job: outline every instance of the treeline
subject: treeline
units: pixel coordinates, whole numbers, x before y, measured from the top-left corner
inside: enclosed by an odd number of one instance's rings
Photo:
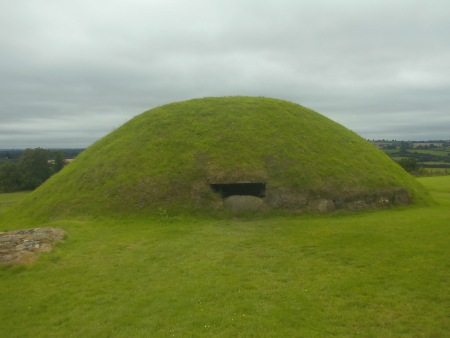
[[[383,140],[367,140],[374,144],[381,149],[402,149],[404,150],[409,149],[426,150],[431,149],[429,150],[440,148],[446,148],[450,147],[450,140],[440,140],[418,141],[407,141],[387,140],[381,139]]]
[[[0,149],[0,164],[3,163],[11,161],[15,161],[17,162],[22,154],[25,150],[23,149]],[[66,159],[72,159],[74,158],[84,150],[84,148],[70,148],[66,149],[48,149],[49,151],[54,152],[58,151],[62,152],[63,158]]]
[[[434,168],[450,168],[450,153],[444,153],[444,152],[440,155],[432,153],[426,153],[414,151],[402,150],[398,150],[400,151],[391,154],[396,156],[415,159],[418,162],[424,163],[429,162],[440,162],[440,164],[426,164],[427,167]]]
[[[9,154],[12,158],[4,156],[0,165],[0,192],[11,192],[27,190],[32,190],[36,188],[44,182],[51,176],[62,169],[65,164],[63,152],[59,150],[47,150],[40,148],[30,149],[21,150],[18,158],[14,158],[10,151]]]

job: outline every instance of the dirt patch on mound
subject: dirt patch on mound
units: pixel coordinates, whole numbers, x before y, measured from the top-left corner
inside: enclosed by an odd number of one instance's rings
[[[45,228],[38,228],[14,230],[15,231],[0,232],[0,264],[29,264],[37,260],[39,252],[48,252],[52,250],[53,243],[62,241],[64,238],[64,231],[60,229],[47,227]]]

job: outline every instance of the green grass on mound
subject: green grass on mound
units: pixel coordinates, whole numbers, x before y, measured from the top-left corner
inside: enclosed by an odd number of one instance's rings
[[[44,221],[61,217],[87,215],[126,215],[140,213],[157,213],[161,208],[172,213],[191,213],[197,210],[210,210],[220,204],[220,196],[213,193],[208,184],[218,182],[267,182],[268,193],[273,189],[285,189],[290,192],[336,197],[371,191],[403,187],[410,191],[416,203],[421,203],[427,198],[420,185],[386,155],[351,131],[313,111],[293,103],[274,99],[249,97],[224,97],[199,99],[165,105],[146,112],[134,118],[87,149],[76,160],[34,192],[20,206],[20,215],[24,219]]]
[[[438,203],[428,207],[407,207],[384,211],[314,217],[278,217],[221,220],[163,216],[157,221],[137,215],[131,219],[94,218],[82,220],[61,220],[45,224],[64,228],[67,233],[66,240],[32,266],[0,266],[0,337],[7,337],[231,337],[446,337],[449,331],[450,277],[450,211],[450,176],[419,179],[431,191]],[[1,228],[12,228],[11,224],[2,223]],[[27,227],[28,222],[14,227]]]

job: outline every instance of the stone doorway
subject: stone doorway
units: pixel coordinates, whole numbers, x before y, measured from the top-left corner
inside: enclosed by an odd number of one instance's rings
[[[266,190],[266,183],[215,183],[210,185],[213,191],[221,194],[222,198],[226,198],[232,196],[238,195],[243,196],[252,196],[260,198],[264,198]]]

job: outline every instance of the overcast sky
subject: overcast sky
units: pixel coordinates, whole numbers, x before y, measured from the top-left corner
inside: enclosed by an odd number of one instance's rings
[[[171,102],[209,96],[248,95],[285,99],[310,108],[338,122],[367,139],[421,140],[450,138],[450,1],[444,0],[183,0],[1,0],[0,8],[0,148],[30,148],[86,147],[143,111]]]

